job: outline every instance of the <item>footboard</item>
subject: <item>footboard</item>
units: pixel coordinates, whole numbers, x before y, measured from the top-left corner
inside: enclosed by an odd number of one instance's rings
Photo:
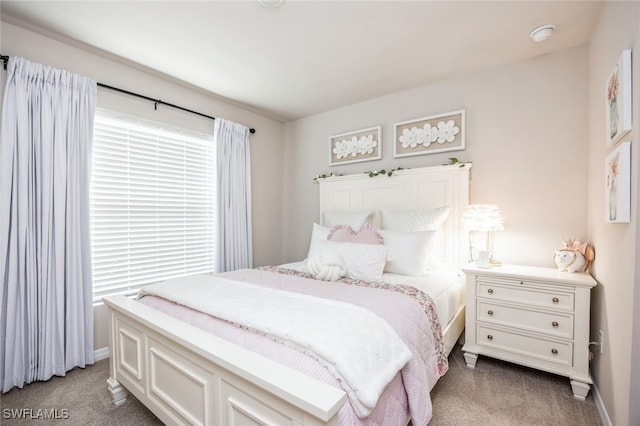
[[[166,424],[229,425],[268,425],[279,424],[302,425],[335,425],[338,411],[346,401],[346,394],[342,391],[224,340],[142,304],[122,296],[111,296],[103,300],[110,310],[111,332],[111,347],[109,390],[116,405],[121,404],[130,392]]]

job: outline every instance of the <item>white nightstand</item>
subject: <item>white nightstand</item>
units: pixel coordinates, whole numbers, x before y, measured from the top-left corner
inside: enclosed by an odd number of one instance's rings
[[[482,268],[469,264],[463,270],[467,276],[466,297],[466,331],[465,344],[462,348],[467,366],[474,369],[479,355],[485,355],[569,377],[575,398],[585,399],[592,383],[589,366],[590,290],[598,283],[587,273],[568,273],[549,268],[508,265],[490,268]]]

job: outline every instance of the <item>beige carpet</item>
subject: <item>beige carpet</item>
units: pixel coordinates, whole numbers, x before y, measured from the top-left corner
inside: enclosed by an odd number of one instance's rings
[[[77,368],[67,373],[66,377],[54,377],[46,382],[35,382],[26,386],[22,389],[15,388],[1,396],[0,424],[3,426],[16,425],[24,426],[29,425],[91,426],[106,425],[120,426],[137,425],[163,425],[158,419],[136,399],[130,396],[125,403],[117,407],[112,403],[107,387],[106,381],[109,376],[109,367],[108,360],[102,360],[93,365],[83,369]],[[27,412],[27,417],[37,415],[37,411],[46,409],[51,410],[56,408],[60,418],[64,416],[63,410],[68,410],[68,418],[59,420],[21,419],[7,419],[7,409],[32,409],[32,414]]]
[[[449,357],[450,369],[438,382],[432,392],[433,416],[430,426],[447,426],[482,425],[503,426],[520,425],[579,426],[602,425],[591,391],[585,401],[575,400],[568,378],[481,356],[478,359],[475,370],[466,367],[460,346],[456,346]]]
[[[447,425],[523,425],[584,426],[601,424],[591,394],[586,401],[578,401],[573,398],[568,379],[480,356],[475,370],[466,368],[460,347],[456,346],[450,357],[450,370],[437,384],[432,393],[434,415],[430,425],[440,426]],[[15,388],[0,397],[0,425],[134,425],[138,426],[162,424],[131,395],[123,405],[116,407],[111,402],[106,383],[109,374],[108,362],[104,360],[84,369],[74,369],[63,378],[55,377],[48,381],[33,383],[22,389]],[[45,421],[41,419],[11,419],[11,409],[31,409],[27,416],[37,416],[39,410],[56,410],[60,417],[67,413],[69,418],[55,421]]]

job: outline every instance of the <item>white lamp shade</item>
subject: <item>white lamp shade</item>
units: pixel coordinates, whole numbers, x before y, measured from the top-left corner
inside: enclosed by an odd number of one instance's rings
[[[484,204],[472,204],[466,208],[463,214],[463,223],[465,228],[471,231],[497,231],[505,229],[503,225],[504,219],[502,213],[496,205]]]

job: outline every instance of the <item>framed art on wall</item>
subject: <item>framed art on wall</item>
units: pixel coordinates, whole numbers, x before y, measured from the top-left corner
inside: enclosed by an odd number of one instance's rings
[[[606,101],[605,105],[606,127],[606,146],[614,146],[622,137],[632,129],[632,85],[631,62],[631,50],[629,49],[623,51],[607,80],[605,89]]]
[[[376,160],[381,159],[381,126],[374,127],[335,135],[330,137],[330,159],[329,166],[358,162]]]
[[[629,223],[631,218],[631,174],[630,170],[631,156],[631,141],[625,141],[607,156],[605,163],[605,175],[606,179],[605,186],[605,219],[607,223]]]
[[[394,124],[394,157],[401,157],[427,154],[465,149],[465,110],[460,110],[402,122]]]

